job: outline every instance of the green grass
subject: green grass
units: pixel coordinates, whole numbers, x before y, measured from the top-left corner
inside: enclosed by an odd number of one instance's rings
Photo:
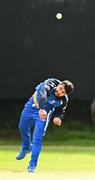
[[[86,147],[72,146],[65,146],[61,144],[57,145],[44,145],[41,152],[39,159],[37,170],[40,171],[42,170],[47,171],[66,171],[64,172],[71,171],[95,171],[95,147],[90,147],[84,146]],[[18,161],[15,158],[15,157],[18,152],[20,148],[20,146],[14,145],[0,145],[0,171],[22,172],[27,172],[27,168],[28,164],[31,154],[27,154],[27,158],[26,156],[24,160]]]

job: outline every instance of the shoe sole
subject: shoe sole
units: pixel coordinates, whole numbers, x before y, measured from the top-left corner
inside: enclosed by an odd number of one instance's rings
[[[28,152],[29,154],[31,151],[31,150],[27,152],[26,153],[23,157],[20,158],[16,157],[17,160],[21,160],[24,159]]]

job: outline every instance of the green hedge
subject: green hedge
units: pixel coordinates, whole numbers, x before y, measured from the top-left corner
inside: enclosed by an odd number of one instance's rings
[[[5,136],[17,136],[19,135],[18,126],[20,115],[25,103],[28,100],[26,99],[4,99],[0,100],[0,136],[4,137]],[[64,126],[62,126],[62,129],[79,130],[81,131],[88,128],[93,127],[93,123],[90,116],[90,105],[91,103],[87,101],[77,100],[71,100],[69,104],[66,112],[65,115],[63,122]],[[48,129],[49,132],[56,131],[58,128],[51,123]]]

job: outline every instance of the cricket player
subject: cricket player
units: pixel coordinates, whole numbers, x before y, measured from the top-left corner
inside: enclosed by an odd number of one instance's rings
[[[38,160],[42,145],[43,137],[45,134],[47,128],[50,121],[53,120],[54,124],[60,126],[64,117],[64,115],[68,102],[68,95],[74,91],[74,85],[69,80],[65,80],[61,82],[60,80],[54,78],[50,78],[41,83],[37,86],[33,95],[32,96],[25,105],[25,106],[21,114],[19,125],[19,129],[21,134],[22,143],[22,147],[20,152],[17,154],[16,159],[19,160],[23,159],[26,155],[26,154],[30,152],[32,153],[28,168],[28,172],[34,172],[37,165]],[[32,139],[32,142],[31,139],[31,135],[30,131],[33,126],[34,128]]]

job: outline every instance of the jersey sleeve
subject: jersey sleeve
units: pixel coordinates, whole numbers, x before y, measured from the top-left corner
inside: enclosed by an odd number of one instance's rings
[[[37,85],[36,92],[37,96],[36,96],[39,108],[42,109],[44,109],[45,102],[47,101],[47,93],[44,86],[44,83],[41,83],[38,87]]]
[[[64,118],[65,112],[68,105],[68,97],[66,96],[63,101],[63,104],[58,107],[56,107],[53,113],[52,118],[53,119],[55,117],[57,117],[61,119],[62,121]]]
[[[65,111],[65,109],[63,108],[55,108],[55,110],[52,116],[52,120],[54,117],[57,117],[61,119],[62,121],[64,119]]]

